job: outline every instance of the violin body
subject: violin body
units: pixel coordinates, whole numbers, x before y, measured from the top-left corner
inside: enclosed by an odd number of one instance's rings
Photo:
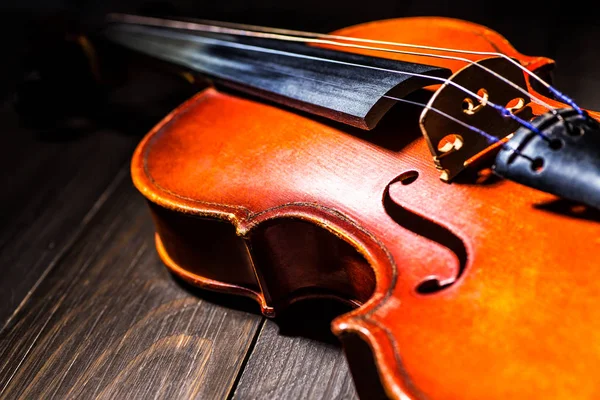
[[[265,316],[273,316],[291,303],[307,298],[334,297],[356,308],[332,321],[332,330],[342,341],[359,394],[364,398],[457,399],[555,398],[588,399],[600,397],[600,306],[598,255],[600,248],[599,213],[516,183],[482,175],[478,181],[442,183],[417,122],[420,109],[400,104],[373,130],[363,131],[265,102],[209,88],[197,94],[171,113],[143,139],[133,157],[131,167],[133,182],[149,203],[156,226],[156,245],[161,258],[174,274],[201,288],[251,297],[259,303]],[[552,59],[520,55],[500,34],[468,22],[439,18],[409,18],[369,23],[341,30],[337,35],[505,53],[534,72],[552,67]],[[458,71],[465,63],[444,59],[428,59],[428,63]],[[386,57],[423,63],[421,56],[386,53]],[[347,49],[366,54],[369,50]]]

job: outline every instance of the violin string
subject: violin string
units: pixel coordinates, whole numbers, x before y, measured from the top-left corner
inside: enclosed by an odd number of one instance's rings
[[[399,102],[413,105],[430,110],[468,129],[469,129],[482,136],[490,143],[499,143],[504,148],[531,161],[533,161],[530,157],[524,154],[517,149],[511,146],[511,145],[475,126],[462,121],[457,118],[452,116],[447,113],[427,104],[411,100],[396,97],[388,95],[384,95],[383,97],[389,99]],[[340,89],[345,89],[339,85],[326,81],[314,78],[310,78],[305,76],[282,71],[267,67],[264,68],[279,73],[301,79],[309,80],[313,81]]]
[[[467,58],[430,53],[426,53],[336,42],[336,40],[388,45],[399,47],[403,47],[468,54],[496,56],[504,58],[535,79],[558,97],[582,114],[583,112],[572,100],[551,86],[537,75],[523,66],[518,62],[505,54],[497,52],[486,52],[456,49],[368,39],[291,30],[205,20],[190,20],[194,22],[170,20],[149,17],[121,15],[112,18],[157,26],[167,26],[187,30],[257,37],[287,41],[327,44],[338,46],[419,56],[452,60],[465,62],[471,65],[475,65],[529,97],[535,102],[545,107],[555,114],[554,107],[530,93],[513,82],[485,66]]]
[[[418,106],[425,108],[437,113],[446,118],[471,130],[481,135],[491,143],[500,143],[502,140],[474,126],[463,121],[427,104],[419,102],[391,96],[386,94],[381,97],[389,99],[399,102],[401,102]],[[308,80],[340,89],[344,89],[342,86],[326,81],[320,79],[312,78],[275,69],[276,68],[265,67],[265,69],[296,78]],[[521,155],[518,149],[516,149],[511,146],[507,145],[510,150]]]
[[[522,154],[518,149],[514,148],[496,137],[472,125],[462,121],[436,108],[424,103],[419,102],[396,97],[388,95],[381,96],[395,101],[414,105],[422,107],[437,113],[446,118],[475,132],[487,139],[491,143],[500,143],[508,149],[524,157],[529,159],[529,157]],[[345,89],[342,86],[326,81],[320,79],[312,78],[279,70],[273,68],[265,67],[265,69],[297,78],[302,79],[309,80],[341,89]]]
[[[439,114],[443,117],[469,129],[482,136],[490,143],[499,143],[504,148],[510,151],[531,161],[532,159],[507,143],[500,139],[474,126],[464,122],[436,108],[424,103],[387,95],[382,96],[384,97],[399,102],[418,106],[430,110]],[[301,75],[293,74],[276,69],[276,72],[297,78],[319,82],[319,83],[343,89],[343,87],[330,82],[313,78],[309,78]],[[218,40],[220,39],[212,39],[201,37],[194,37],[194,39],[201,42],[204,41],[222,42],[228,45],[238,45],[244,48],[257,46],[244,45],[239,43],[234,43]],[[273,49],[259,48],[265,51],[274,51],[278,53],[288,53]],[[306,55],[291,53],[295,56],[304,56]],[[388,70],[376,67],[366,66],[383,70]],[[349,64],[353,64],[340,61],[338,63]],[[401,73],[400,71],[389,70],[389,71]],[[427,78],[432,78],[425,75],[420,75]],[[319,58],[310,56],[305,56],[312,58]],[[326,61],[337,61],[323,59]],[[264,68],[273,70],[273,69],[266,67]],[[357,66],[363,66],[358,63]],[[435,77],[439,79],[444,79],[442,78]],[[465,88],[463,90],[469,90]]]
[[[293,35],[310,38],[337,40],[394,46],[436,51],[487,56],[497,56],[505,59],[519,68],[525,73],[530,76],[551,92],[558,98],[569,105],[577,111],[580,115],[584,114],[583,110],[569,97],[552,86],[532,71],[529,70],[517,61],[505,54],[500,52],[477,51],[471,50],[450,48],[406,43],[363,38],[358,38],[346,36],[316,33],[303,31],[266,27],[244,24],[231,23],[207,20],[191,20],[195,23],[211,26],[230,27],[230,28],[285,35]],[[467,62],[478,65],[475,61],[457,57],[453,59]],[[417,53],[420,55],[431,57],[438,56],[432,53]],[[553,111],[553,106],[548,108]]]
[[[424,103],[392,96],[388,95],[381,96],[395,101],[413,105],[430,110],[464,127],[477,133],[486,138],[489,143],[499,143],[504,148],[516,154],[525,158],[531,162],[533,162],[532,158],[524,154],[519,150],[508,143],[488,133],[483,130],[456,118],[443,111]],[[310,78],[300,75],[282,71],[267,67],[264,68],[279,73],[301,79],[304,79],[313,81],[340,89],[343,89],[343,87],[330,82],[314,78]]]
[[[509,110],[484,98],[465,87],[449,79],[411,72],[400,71],[396,70],[349,62],[313,56],[297,53],[241,43],[194,35],[192,38],[185,37],[186,39],[202,43],[234,48],[293,57],[333,63],[355,67],[377,70],[428,79],[451,85],[463,92],[472,96],[484,105],[488,105],[498,111],[501,115],[512,119],[522,126],[525,127],[550,143],[550,139],[529,122],[522,119],[514,114]],[[167,33],[176,38],[183,36],[182,34],[174,31]]]
[[[347,43],[342,43],[327,39],[292,36],[284,34],[261,31],[256,32],[223,26],[211,25],[202,23],[165,20],[148,17],[142,17],[144,24],[163,27],[166,26],[174,28],[196,31],[254,37],[284,41],[325,44],[351,48],[370,50],[417,56],[446,59],[464,62],[470,65],[474,65],[514,88],[521,93],[530,98],[535,102],[552,111],[553,106],[531,94],[520,86],[503,76],[487,67],[469,59],[462,57],[402,50],[360,45]]]

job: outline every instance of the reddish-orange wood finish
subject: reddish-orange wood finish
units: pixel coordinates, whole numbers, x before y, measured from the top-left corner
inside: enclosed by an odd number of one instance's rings
[[[374,131],[364,132],[328,123],[275,106],[207,89],[180,106],[155,127],[139,145],[132,160],[132,177],[137,188],[149,199],[157,228],[157,249],[171,271],[200,287],[254,297],[268,316],[295,300],[316,296],[334,296],[359,307],[333,321],[332,328],[343,341],[360,394],[369,399],[377,393],[363,378],[369,376],[360,343],[365,343],[375,364],[371,366],[383,393],[392,398],[431,399],[595,399],[600,397],[600,293],[597,289],[600,232],[599,215],[535,190],[506,181],[491,179],[484,183],[442,183],[418,127],[418,110],[398,105]],[[375,22],[344,29],[339,34],[393,41],[506,53],[533,70],[553,64],[548,58],[522,56],[500,35],[484,27],[462,21],[437,18],[410,18]],[[389,57],[443,66],[457,71],[465,63],[388,53]],[[431,293],[417,289],[433,278],[447,286]]]

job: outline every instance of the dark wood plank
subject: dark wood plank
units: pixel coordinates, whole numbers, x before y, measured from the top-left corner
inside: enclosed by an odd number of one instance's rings
[[[165,115],[197,90],[176,77],[155,69],[137,69],[133,78],[125,84],[111,89],[109,97],[91,110],[90,114],[64,120],[58,126],[38,121],[35,112],[20,118],[9,101],[0,105],[0,131],[4,138],[3,145],[0,149],[0,186],[4,190],[0,200],[0,275],[0,328],[70,246],[107,197],[107,189],[118,170],[127,164],[136,145],[144,134]],[[55,100],[60,104],[60,97]]]
[[[101,130],[64,141],[53,141],[38,136],[19,125],[15,115],[10,109],[4,108],[1,115],[3,133],[9,136],[10,147],[3,149],[1,167],[4,172],[0,181],[4,191],[0,203],[2,226],[0,233],[0,299],[0,325],[1,327],[36,283],[70,243],[104,199],[101,195],[107,188],[117,172],[127,161],[138,139],[108,130]]]
[[[262,318],[257,314],[239,308],[236,303],[220,305],[220,297],[199,296],[171,276],[157,256],[154,246],[152,221],[142,196],[131,186],[127,169],[121,169],[120,180],[112,195],[88,224],[80,238],[52,270],[0,336],[0,398],[149,398],[225,398],[230,391]]]
[[[329,323],[332,317],[347,310],[337,305],[322,301],[309,301],[292,306],[282,317],[275,320],[267,320],[264,324],[235,391],[234,398],[239,399],[354,399],[358,398],[347,363],[339,343],[329,330]]]

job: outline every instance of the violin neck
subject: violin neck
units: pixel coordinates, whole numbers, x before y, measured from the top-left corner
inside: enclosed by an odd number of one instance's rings
[[[366,56],[298,43],[258,37],[250,37],[211,32],[200,32],[184,28],[172,21],[140,17],[135,22],[125,21],[111,22],[105,29],[103,33],[108,39],[145,55],[177,65],[190,72],[204,76],[229,87],[307,112],[363,129],[372,129],[396,101],[384,96],[401,98],[422,87],[438,83],[440,77],[450,77],[450,70],[433,66]]]

